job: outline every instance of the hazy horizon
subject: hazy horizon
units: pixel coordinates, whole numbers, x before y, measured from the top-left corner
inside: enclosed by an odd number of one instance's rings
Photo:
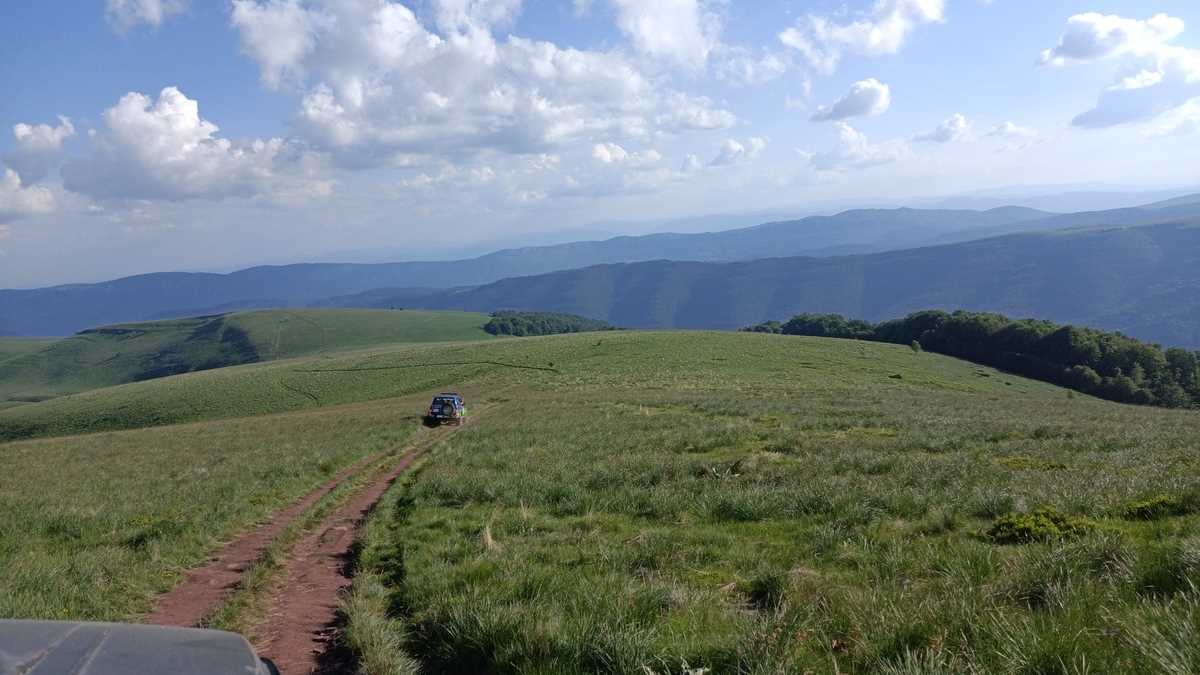
[[[7,102],[0,112],[0,288],[24,288],[166,270],[216,270],[380,251],[395,259],[458,257],[508,245],[600,236],[641,233],[672,219],[826,208],[830,205],[906,205],[1024,186],[1099,186],[1108,191],[1167,192],[1200,184],[1193,162],[1200,141],[1200,7],[1192,2],[951,0],[870,0],[755,3],[695,0],[569,0],[535,3],[518,0],[238,0],[205,4],[185,0],[110,0],[83,8],[37,3],[0,9],[8,67],[0,75]]]

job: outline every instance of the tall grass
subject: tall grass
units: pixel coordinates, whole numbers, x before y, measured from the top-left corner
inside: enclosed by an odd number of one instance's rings
[[[1192,439],[1200,424],[1192,413],[1139,409],[1063,396],[1060,390],[909,349],[847,346],[822,340],[779,341],[767,336],[630,335],[604,338],[591,355],[578,337],[543,345],[561,375],[511,378],[507,407],[455,436],[390,510],[379,511],[365,572],[374,605],[356,614],[370,627],[391,626],[392,639],[380,653],[409,655],[431,672],[560,673],[805,672],[986,673],[1158,672],[1129,621],[1150,611],[1180,605],[1197,577],[1192,542],[1199,520],[1184,509],[1141,520],[1123,517],[1130,505],[1159,494],[1183,500],[1200,482]],[[1017,538],[1009,544],[986,536],[996,520],[1042,509],[1093,525],[1064,536]],[[584,353],[575,361],[562,357],[567,343]]]

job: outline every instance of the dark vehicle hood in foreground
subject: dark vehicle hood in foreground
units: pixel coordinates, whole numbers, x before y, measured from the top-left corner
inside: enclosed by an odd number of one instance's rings
[[[157,673],[183,675],[212,674],[267,675],[272,671],[259,660],[246,640],[238,634],[211,630],[127,624],[0,620],[0,675],[148,675]]]

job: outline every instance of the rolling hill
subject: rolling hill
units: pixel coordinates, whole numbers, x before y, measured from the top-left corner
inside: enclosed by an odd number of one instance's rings
[[[731,263],[663,261],[598,266],[544,275],[508,279],[481,287],[438,292],[420,300],[406,298],[407,306],[483,311],[521,309],[579,314],[627,327],[734,329],[770,319],[785,319],[797,313],[836,313],[877,322],[924,309],[961,309],[998,312],[1014,317],[1033,317],[1124,332],[1137,338],[1175,346],[1200,347],[1200,227],[1185,224],[1135,227],[1109,227],[1013,235],[963,243],[867,255],[824,258],[777,258]]]
[[[1036,231],[1076,226],[1153,223],[1200,217],[1200,204],[1181,202],[1163,208],[1057,215],[1012,206],[987,211],[892,209],[866,209],[713,233],[691,234],[660,234],[497,251],[471,260],[374,264],[306,264],[253,268],[228,274],[162,273],[135,276],[96,284],[81,284],[29,290],[0,290],[0,334],[64,335],[98,325],[218,313],[240,309],[348,304],[328,299],[387,289],[406,290],[396,306],[406,307],[403,297],[425,295],[421,288],[453,288],[486,284],[505,278],[538,274],[600,264],[668,259],[686,261],[732,261],[781,256],[821,256],[866,253],[961,241],[1017,231]]]
[[[418,437],[435,440],[372,513],[353,559],[354,583],[345,605],[349,649],[374,672],[415,672],[378,664],[417,663],[423,672],[676,672],[680,664],[720,672],[1060,672],[1060,665],[1084,663],[1095,672],[1157,673],[1195,653],[1196,528],[1200,522],[1200,460],[1193,449],[1200,425],[1196,413],[1115,405],[947,357],[884,344],[755,334],[627,332],[463,343],[399,345],[192,373],[87,392],[0,413],[0,437],[107,431],[1,443],[0,616],[136,621],[153,601],[235,538],[371,456],[388,471]],[[258,639],[270,607],[256,591],[287,585],[286,563],[313,553],[294,544],[318,533],[326,513],[358,494],[353,477],[302,511],[214,616]],[[429,393],[449,386],[488,406],[465,427],[442,436],[421,430],[417,416]]]
[[[480,313],[353,310],[280,310],[241,313],[109,326],[86,331],[0,361],[0,405],[32,402],[83,391],[189,372],[388,344],[491,339],[482,327],[490,318]],[[13,340],[0,341],[0,349]]]

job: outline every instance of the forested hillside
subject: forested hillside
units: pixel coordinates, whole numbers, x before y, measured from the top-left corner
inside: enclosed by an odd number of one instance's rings
[[[1200,227],[1171,224],[1157,226],[1105,228],[1014,235],[958,244],[869,255],[829,258],[779,258],[726,264],[666,261],[602,266],[503,281],[474,289],[435,294],[417,302],[426,306],[488,311],[498,307],[578,314],[633,328],[659,327],[733,329],[768,320],[803,313],[836,313],[878,322],[925,309],[986,311],[1121,331],[1138,338],[1173,346],[1200,347]]]
[[[799,314],[786,322],[771,321],[742,329],[749,332],[876,341],[910,346],[915,351],[927,350],[965,359],[1053,383],[1113,401],[1168,407],[1194,407],[1200,404],[1200,353],[1180,348],[1166,349],[1115,333],[1033,319],[1014,320],[998,314],[962,312],[924,311],[874,325],[838,315]]]
[[[176,273],[146,274],[93,284],[79,284],[27,290],[0,290],[0,335],[67,335],[86,328],[124,322],[213,314],[237,310],[305,306],[406,307],[410,298],[430,294],[421,290],[469,287],[504,279],[603,264],[668,259],[682,261],[734,261],[779,256],[822,256],[876,252],[966,240],[1018,231],[1039,231],[1078,226],[1157,223],[1200,216],[1200,204],[1180,202],[1163,207],[1057,215],[1016,207],[995,208],[987,211],[895,209],[865,209],[713,233],[652,235],[503,250],[469,260],[372,264],[306,264],[256,267],[228,274]]]

